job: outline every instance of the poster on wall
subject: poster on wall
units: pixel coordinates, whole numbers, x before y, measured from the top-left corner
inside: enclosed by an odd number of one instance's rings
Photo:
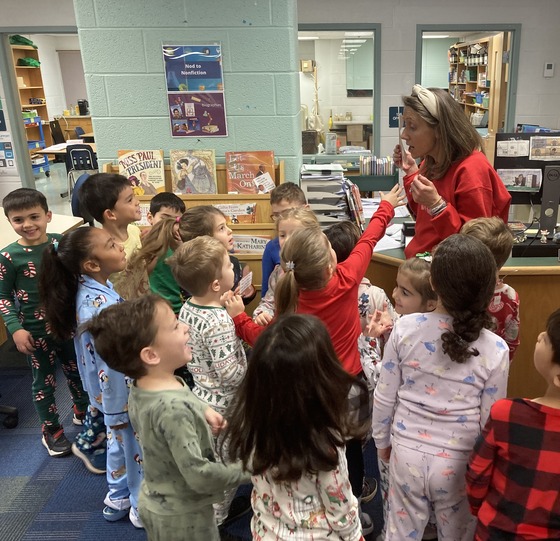
[[[221,45],[163,45],[163,54],[164,60],[171,132],[173,137],[205,137],[218,136],[223,137],[228,135],[225,108],[222,62]]]
[[[0,176],[17,175],[17,167],[16,169],[13,145],[10,134],[8,132],[0,134]]]

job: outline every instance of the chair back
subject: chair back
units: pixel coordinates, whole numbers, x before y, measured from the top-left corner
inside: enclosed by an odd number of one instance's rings
[[[66,151],[66,164],[67,174],[71,171],[86,171],[98,170],[98,165],[96,155],[91,147],[85,144],[78,144],[74,145],[68,145]]]
[[[75,128],[75,132],[76,136],[78,139],[82,137],[82,136],[85,132],[82,127],[78,126],[76,127]]]
[[[72,213],[74,216],[83,218],[85,222],[92,226],[94,225],[94,219],[84,207],[80,198],[80,190],[83,184],[86,182],[90,175],[89,173],[83,173],[77,179],[72,192],[71,199],[71,205]]]
[[[60,144],[65,142],[65,139],[60,126],[59,122],[56,118],[55,120],[49,122],[54,145],[55,144]]]

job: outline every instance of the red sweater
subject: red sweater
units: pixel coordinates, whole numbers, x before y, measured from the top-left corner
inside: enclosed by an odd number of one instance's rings
[[[435,217],[431,217],[424,206],[415,203],[410,193],[410,185],[416,173],[404,177],[404,184],[410,207],[416,217],[415,235],[405,250],[405,256],[411,257],[420,252],[431,251],[434,246],[447,237],[459,231],[464,223],[475,218],[497,216],[501,218],[507,223],[511,196],[498,175],[482,152],[476,151],[463,160],[451,166],[443,178],[433,181],[438,192],[447,202],[447,208]]]
[[[366,230],[347,259],[336,266],[336,271],[324,288],[317,290],[300,290],[296,313],[312,314],[320,318],[327,327],[336,352],[345,370],[354,376],[362,371],[357,342],[361,329],[359,314],[357,307],[358,287],[367,270],[375,244],[384,235],[386,228],[394,214],[394,208],[389,202],[382,201],[379,208],[372,218]],[[252,345],[265,328],[256,324],[243,312],[234,318],[237,335]]]

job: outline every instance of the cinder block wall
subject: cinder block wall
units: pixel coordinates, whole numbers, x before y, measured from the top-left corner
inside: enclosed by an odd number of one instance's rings
[[[100,162],[111,161],[116,158],[118,149],[143,149],[162,148],[168,158],[170,148],[215,148],[218,163],[228,150],[274,150],[278,159],[284,159],[286,166],[286,180],[297,181],[301,154],[299,83],[297,56],[297,13],[295,0],[74,0],[74,4],[91,112]],[[228,137],[171,138],[162,49],[162,44],[211,44],[220,42],[222,47]]]

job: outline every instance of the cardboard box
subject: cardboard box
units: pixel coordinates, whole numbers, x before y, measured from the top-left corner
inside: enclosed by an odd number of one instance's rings
[[[369,144],[368,149],[369,149],[373,151],[373,137],[371,134],[369,137],[368,146]]]
[[[362,140],[360,141],[352,141],[348,144],[352,146],[362,147],[365,149],[367,149],[367,142]]]
[[[346,146],[347,144],[347,138],[345,134],[337,134],[338,144],[337,142],[338,147]]]
[[[350,141],[362,141],[363,139],[363,125],[348,125],[347,128],[347,140]]]

